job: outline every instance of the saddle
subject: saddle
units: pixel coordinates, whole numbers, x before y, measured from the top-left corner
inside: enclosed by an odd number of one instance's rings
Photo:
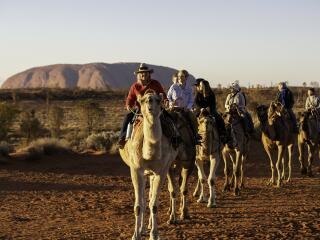
[[[178,131],[173,120],[173,119],[170,118],[170,116],[165,116],[169,114],[166,114],[162,113],[160,116],[160,119],[162,131],[165,136],[170,139],[170,141],[175,150],[176,149],[177,149],[181,141],[181,139]],[[140,115],[139,117],[135,117],[133,121],[133,127],[132,131],[130,135],[130,138],[133,139],[138,129],[142,126],[143,122],[143,119]]]

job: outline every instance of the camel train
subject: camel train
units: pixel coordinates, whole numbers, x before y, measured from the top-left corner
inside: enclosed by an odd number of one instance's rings
[[[160,192],[167,177],[169,196],[169,224],[177,223],[177,199],[178,187],[180,191],[180,221],[190,218],[188,208],[187,197],[190,177],[195,167],[197,168],[197,183],[193,195],[199,203],[207,202],[207,207],[216,207],[216,172],[221,159],[223,157],[225,181],[222,192],[233,190],[235,196],[240,195],[240,191],[244,186],[244,165],[248,157],[250,137],[252,133],[253,124],[250,114],[245,110],[246,100],[238,84],[234,83],[226,101],[226,112],[221,116],[216,112],[215,97],[208,83],[203,79],[196,79],[196,96],[193,102],[191,85],[186,83],[188,73],[184,69],[173,76],[173,84],[170,88],[167,96],[160,83],[150,77],[153,70],[142,64],[136,72],[137,80],[130,89],[126,104],[129,112],[125,118],[119,141],[119,152],[125,163],[129,166],[134,189],[135,201],[134,206],[135,224],[134,233],[131,239],[138,240],[147,232],[144,225],[147,203],[145,194],[146,178],[149,177],[149,206],[150,212],[148,228],[150,229],[149,239],[160,239],[158,228],[157,216]],[[277,101],[273,102],[268,106],[262,104],[256,108],[256,114],[260,124],[262,144],[269,158],[271,170],[271,178],[268,184],[281,188],[282,183],[291,181],[293,147],[298,144],[301,173],[312,177],[312,163],[318,152],[319,137],[318,132],[318,111],[313,108],[306,110],[300,117],[299,129],[296,129],[295,118],[290,106],[286,106],[283,97],[279,92]],[[303,145],[308,147],[308,162],[306,167],[303,158]],[[204,168],[206,161],[210,164],[208,177]],[[278,92],[287,91],[283,82]],[[209,198],[206,192],[206,182],[208,184]],[[288,153],[287,162],[284,156]]]

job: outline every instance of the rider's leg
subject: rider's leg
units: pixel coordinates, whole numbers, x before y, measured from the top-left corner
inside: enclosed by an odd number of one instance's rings
[[[132,112],[130,112],[125,116],[120,133],[119,139],[118,143],[119,147],[123,147],[125,145],[125,141],[128,124],[133,120],[135,114]]]

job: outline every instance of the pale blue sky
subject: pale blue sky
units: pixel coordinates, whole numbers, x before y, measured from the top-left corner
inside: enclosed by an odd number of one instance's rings
[[[0,79],[3,80],[18,72],[35,66],[59,63],[120,62],[143,62],[186,69],[196,76],[206,78],[213,84],[221,83],[228,84],[237,79],[244,85],[260,83],[269,85],[278,81],[288,80],[291,85],[300,84],[304,81],[320,81],[320,1],[316,0],[196,0],[170,0],[155,1],[151,0],[73,0],[0,0]]]

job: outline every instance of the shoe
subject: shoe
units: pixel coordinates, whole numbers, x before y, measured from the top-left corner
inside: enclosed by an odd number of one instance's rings
[[[121,138],[121,140],[120,138],[117,144],[120,149],[123,149],[126,143],[126,142],[125,138]]]

